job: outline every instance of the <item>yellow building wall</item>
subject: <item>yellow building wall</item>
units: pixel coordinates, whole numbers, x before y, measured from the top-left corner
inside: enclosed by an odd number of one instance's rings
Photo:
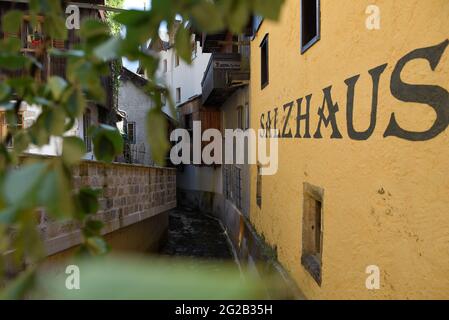
[[[260,115],[278,108],[278,128],[282,130],[284,119],[283,105],[312,93],[310,123],[311,139],[279,139],[279,168],[276,175],[262,177],[262,210],[256,205],[256,166],[251,167],[251,222],[270,245],[277,247],[279,260],[290,273],[306,296],[311,299],[350,298],[376,299],[385,298],[449,298],[449,128],[428,141],[411,141],[393,137],[383,137],[393,111],[400,126],[411,131],[426,131],[436,120],[435,111],[426,104],[398,101],[390,91],[390,78],[397,61],[413,50],[437,45],[449,38],[449,0],[321,0],[321,40],[302,55],[300,48],[300,0],[286,0],[279,22],[264,21],[251,44],[251,126],[256,129],[260,128]],[[324,188],[323,224],[322,285],[318,286],[301,264],[303,182]],[[389,63],[380,78],[377,123],[373,134],[366,141],[355,141],[348,137],[346,118],[347,87],[344,81],[353,76],[361,74],[356,86],[354,106],[354,121],[356,130],[363,131],[368,127],[371,108],[372,82],[368,70],[385,63]],[[432,71],[427,60],[418,59],[408,62],[402,72],[402,80],[406,83],[436,85],[449,91],[449,46],[444,52],[436,68]],[[332,85],[332,100],[340,106],[336,118],[343,139],[331,139],[332,128],[322,126],[323,139],[313,139],[319,118],[317,112],[323,103],[323,88]],[[269,36],[269,85],[262,90],[260,83],[260,44],[267,32]],[[368,30],[365,25],[367,5],[375,4],[381,9],[381,30]],[[380,269],[380,290],[368,290],[364,284],[368,275],[364,272],[368,265],[377,265]],[[295,135],[296,102],[288,125]]]

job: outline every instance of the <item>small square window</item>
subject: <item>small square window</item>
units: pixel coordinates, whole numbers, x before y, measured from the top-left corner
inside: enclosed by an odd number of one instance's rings
[[[175,58],[175,67],[179,66],[180,60],[179,62],[179,57],[176,53]]]
[[[322,268],[323,228],[323,199],[324,191],[320,188],[304,182],[303,205],[302,234],[302,251],[301,262],[304,267],[311,275],[318,284],[321,285],[322,276],[321,272]]]
[[[268,34],[266,34],[260,45],[261,55],[261,87],[262,89],[268,85],[269,81],[269,62],[268,41]]]
[[[301,53],[303,53],[316,43],[320,38],[320,0],[301,0]]]
[[[136,142],[136,126],[135,122],[128,122],[127,125],[127,134],[128,142],[131,144],[135,144]]]
[[[176,88],[176,103],[180,103],[181,101],[181,88]]]

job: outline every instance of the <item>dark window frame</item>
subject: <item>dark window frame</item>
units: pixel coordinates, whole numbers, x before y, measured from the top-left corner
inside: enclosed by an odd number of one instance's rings
[[[261,173],[262,167],[260,163],[258,163],[257,167],[257,171],[256,190],[256,203],[260,210],[261,208],[262,210],[262,175]]]
[[[245,127],[244,129],[246,130],[250,128],[250,116],[249,103],[245,103],[244,109]]]
[[[128,142],[131,144],[136,144],[136,122],[134,121],[131,121],[127,122],[127,128]],[[132,135],[131,136],[130,131],[132,131]],[[132,130],[130,130],[130,127],[132,127]]]
[[[263,90],[269,83],[269,34],[267,33],[264,37],[260,44],[260,49],[261,69],[261,76],[260,74],[261,82],[261,89]],[[266,68],[265,75],[264,74],[264,67]],[[265,51],[265,59],[264,56],[264,49]]]
[[[322,283],[322,267],[323,245],[323,240],[324,230],[323,226],[324,210],[324,190],[321,188],[305,182],[303,185],[303,205],[302,228],[302,241],[301,264],[316,282],[320,287]],[[312,207],[311,204],[315,204]]]
[[[83,115],[83,138],[86,148],[86,152],[92,152],[92,140],[90,135],[89,134],[89,130],[92,123],[92,113],[90,109],[86,109],[86,110]]]
[[[176,103],[181,103],[182,99],[182,94],[181,87],[177,87],[176,90]]]
[[[300,4],[301,8],[300,7],[301,13],[300,15],[301,19],[300,23],[301,35],[300,43],[301,45],[301,54],[303,54],[321,39],[321,23],[320,4],[320,0],[315,0],[316,2],[316,35],[310,40],[306,43],[303,42],[304,36],[304,26],[303,22],[305,21],[304,17],[303,2],[306,1],[311,1],[309,0],[301,0]]]

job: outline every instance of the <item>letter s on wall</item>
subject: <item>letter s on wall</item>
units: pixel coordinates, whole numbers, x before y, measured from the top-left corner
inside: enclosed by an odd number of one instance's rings
[[[423,132],[416,132],[403,129],[398,125],[394,112],[391,116],[390,121],[384,134],[384,137],[393,136],[403,139],[413,141],[424,141],[429,140],[437,136],[447,128],[449,124],[449,92],[440,86],[428,85],[415,85],[404,83],[401,79],[401,73],[407,63],[415,59],[427,59],[433,72],[437,66],[449,43],[448,38],[445,41],[435,46],[417,49],[409,53],[399,60],[395,67],[391,77],[390,85],[390,89],[393,96],[400,101],[426,104],[433,108],[436,113],[436,119],[431,128]]]

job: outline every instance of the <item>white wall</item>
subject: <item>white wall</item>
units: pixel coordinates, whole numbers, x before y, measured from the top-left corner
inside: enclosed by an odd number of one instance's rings
[[[136,143],[131,146],[131,151],[134,160],[137,152],[137,159],[139,163],[147,165],[154,165],[151,155],[151,149],[147,139],[146,130],[146,116],[152,105],[152,99],[142,91],[134,84],[129,80],[121,80],[119,89],[118,106],[119,109],[126,112],[128,122],[135,122],[136,138]],[[146,153],[142,153],[143,149]]]
[[[245,108],[250,108],[249,99],[249,86],[244,86],[239,89],[229,97],[221,107],[223,118],[223,128],[228,129],[238,129],[238,108],[242,106],[243,115],[242,119],[243,123],[243,129],[247,129],[246,125],[248,122],[247,116],[249,116],[249,109],[247,113]],[[250,165],[246,164],[236,164],[235,166],[241,169],[241,206],[240,210],[244,215],[249,215],[250,207]],[[248,149],[245,145],[245,153],[248,153]]]
[[[193,96],[201,94],[202,91],[201,84],[202,79],[210,58],[211,54],[207,53],[202,53],[202,49],[199,42],[197,42],[197,53],[195,59],[194,57],[190,66],[180,59],[179,65],[175,67],[176,54],[174,49],[168,49],[170,50],[160,52],[160,63],[157,72],[157,77],[163,81],[167,85],[170,90],[171,96],[176,105],[181,104]],[[181,88],[181,101],[176,104],[176,88]],[[167,60],[167,72],[164,72],[164,60]]]
[[[28,153],[42,155],[49,155],[53,156],[60,155],[62,151],[62,139],[58,137],[50,137],[50,141],[49,144],[39,147],[32,145],[25,151]],[[24,102],[21,108],[23,112],[23,119],[25,128],[30,127],[37,119],[41,112],[41,107],[34,105],[29,105]],[[79,116],[75,121],[73,128],[65,133],[66,136],[77,136],[83,139],[83,116]],[[98,123],[98,111],[97,107],[93,106],[88,106],[91,112],[91,124],[95,124]],[[95,160],[95,158],[92,151],[85,154],[84,159]]]

